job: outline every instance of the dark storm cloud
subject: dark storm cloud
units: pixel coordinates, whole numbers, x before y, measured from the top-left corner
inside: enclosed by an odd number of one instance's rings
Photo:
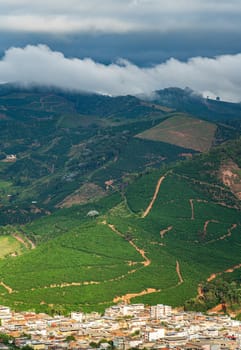
[[[233,54],[241,52],[241,42],[240,38],[241,28],[241,0],[124,0],[120,1],[110,0],[103,1],[99,0],[43,0],[39,1],[25,0],[0,0],[0,54],[12,46],[24,47],[29,44],[46,44],[54,50],[59,50],[69,57],[90,57],[97,61],[108,63],[118,58],[123,57],[139,65],[148,65],[160,63],[171,57],[184,60],[194,56],[212,56],[224,54]]]
[[[139,33],[121,34],[87,34],[51,35],[46,34],[6,33],[0,36],[0,55],[2,56],[7,49],[13,46],[24,47],[29,44],[33,45],[44,44],[55,50],[63,52],[68,57],[76,57],[81,58],[90,57],[97,61],[104,63],[110,63],[121,57],[123,57],[136,64],[143,66],[148,66],[166,61],[169,57],[174,57],[180,60],[186,60],[191,57],[198,56],[212,57],[217,55],[230,54],[235,54],[241,52],[240,32],[219,32],[215,31],[197,32],[189,32],[155,33],[157,32],[147,33],[143,32]]]

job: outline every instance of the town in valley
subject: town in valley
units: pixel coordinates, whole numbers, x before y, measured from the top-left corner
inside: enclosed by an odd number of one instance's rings
[[[96,348],[101,350],[114,349],[160,349],[211,350],[225,350],[240,349],[241,331],[241,322],[233,319],[229,315],[205,314],[194,312],[186,312],[162,304],[147,306],[141,304],[120,304],[108,307],[102,315],[96,312],[86,314],[82,312],[72,312],[68,317],[59,315],[51,316],[44,313],[40,314],[33,312],[13,312],[9,307],[1,306],[0,313],[1,325],[0,329],[2,340],[0,350],[10,349],[12,341],[19,348],[29,347],[35,350],[60,349],[89,349]],[[4,342],[6,335],[9,340]]]

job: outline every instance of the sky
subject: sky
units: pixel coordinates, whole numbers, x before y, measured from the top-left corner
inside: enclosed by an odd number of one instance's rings
[[[241,0],[126,0],[43,0],[39,1],[27,0],[0,0],[0,82],[17,82],[25,84],[36,83],[83,91],[106,93],[111,95],[144,93],[149,95],[153,90],[172,86],[189,87],[205,95],[220,96],[222,100],[241,101]]]

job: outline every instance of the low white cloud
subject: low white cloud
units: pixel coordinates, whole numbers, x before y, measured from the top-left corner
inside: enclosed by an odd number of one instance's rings
[[[219,56],[214,58],[196,57],[190,59],[186,62],[182,62],[172,58],[165,62],[152,67],[147,68],[139,67],[127,61],[122,59],[115,63],[107,65],[98,63],[89,58],[81,59],[76,58],[72,59],[64,57],[62,53],[54,51],[43,45],[33,46],[28,45],[24,48],[12,48],[8,49],[0,62],[0,82],[17,82],[24,85],[35,84],[60,87],[60,88],[114,95],[122,95],[131,94],[136,95],[141,93],[148,94],[155,90],[173,86],[182,88],[189,87],[198,92],[206,95],[215,96],[220,96],[223,100],[236,101],[241,101],[241,54]]]

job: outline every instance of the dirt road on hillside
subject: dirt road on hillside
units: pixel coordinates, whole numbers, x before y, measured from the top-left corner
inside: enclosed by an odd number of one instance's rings
[[[123,302],[127,304],[128,304],[132,301],[130,300],[136,297],[145,295],[159,292],[160,291],[152,288],[148,288],[138,293],[132,293],[126,294],[122,296],[115,297],[113,300],[114,303]]]
[[[210,222],[211,223],[219,223],[219,221],[215,220],[207,220],[204,225],[203,234],[203,238],[205,238],[207,234],[207,228]]]
[[[173,228],[173,226],[169,226],[169,227],[160,231],[160,235],[162,239],[163,238],[165,234],[172,230]]]
[[[178,285],[182,284],[184,282],[180,269],[180,265],[178,261],[176,261],[176,270],[179,280],[179,281]]]
[[[157,183],[153,197],[150,203],[145,211],[142,216],[142,218],[145,218],[150,212],[154,204],[160,189],[160,187],[162,183],[166,177],[167,176],[162,176],[158,181],[158,183]]]
[[[21,243],[28,249],[30,248],[31,249],[35,249],[36,247],[36,246],[30,239],[25,236],[24,235],[25,240],[20,236],[16,233],[12,235],[14,236],[13,237]]]
[[[13,289],[7,285],[3,282],[1,280],[0,285],[5,288],[8,292],[10,294],[14,293],[13,292]]]
[[[231,228],[228,229],[228,233],[216,239],[211,240],[206,242],[206,244],[209,244],[217,242],[225,239],[232,236],[232,231],[237,228],[238,225],[237,224],[233,224]]]
[[[194,220],[195,218],[194,212],[194,208],[193,199],[190,199],[189,202],[190,202],[191,210],[191,220]]]
[[[241,268],[241,264],[239,264],[234,266],[233,266],[229,268],[224,271],[216,273],[211,274],[207,279],[207,282],[210,282],[215,279],[219,276],[225,273],[231,273],[235,271],[236,270]]]
[[[149,266],[151,264],[151,260],[147,257],[145,252],[144,250],[139,248],[132,240],[128,240],[129,244],[141,255],[144,260],[142,263],[145,267]],[[125,238],[125,236],[115,228],[115,226],[111,224],[108,224],[108,227],[114,232],[120,236],[124,238]]]

